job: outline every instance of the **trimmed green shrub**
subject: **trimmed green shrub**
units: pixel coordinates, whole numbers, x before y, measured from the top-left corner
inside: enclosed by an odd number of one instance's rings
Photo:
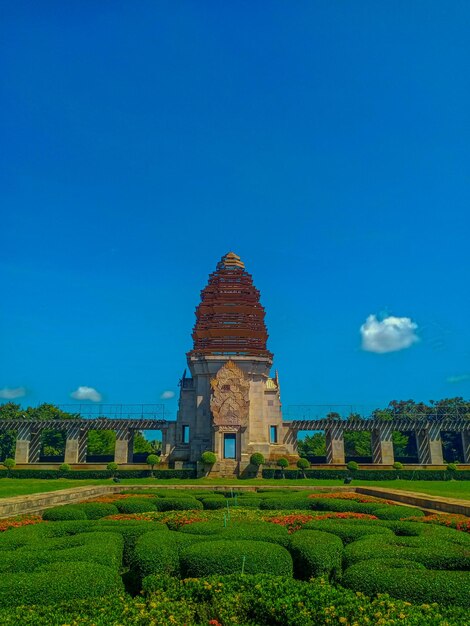
[[[115,505],[111,503],[90,502],[88,503],[83,503],[77,506],[84,511],[87,519],[91,520],[95,520],[112,515],[118,514],[118,509]]]
[[[203,505],[200,501],[190,497],[166,497],[154,501],[154,505],[159,511],[186,510],[203,510]]]
[[[59,467],[59,472],[65,474],[71,471],[71,466],[67,463],[62,463]]]
[[[293,535],[291,539],[290,551],[294,562],[294,570],[296,578],[307,579],[318,576],[327,575],[337,576],[341,569],[341,561],[343,549],[343,544],[341,540],[338,536],[326,532],[310,530],[301,530]]]
[[[51,564],[45,565],[35,571],[9,574],[0,577],[0,607],[10,607],[20,605],[37,604],[53,604],[83,598],[111,595],[124,592],[122,581],[116,569],[95,563],[91,568],[88,562],[71,562],[63,563],[58,562]]]
[[[423,511],[419,509],[413,507],[409,507],[401,505],[382,505],[375,509],[374,513],[379,519],[390,520],[401,520],[401,519],[413,516],[414,517],[423,517],[424,515]]]
[[[303,525],[301,530],[313,530],[331,533],[339,537],[345,545],[367,536],[374,535],[387,535],[393,538],[394,534],[391,529],[381,526],[373,525],[373,522],[369,523],[361,520],[361,523],[348,523],[348,520],[343,520],[331,519],[317,521],[313,520]]]
[[[227,505],[227,501],[226,498],[215,496],[211,497],[206,497],[200,500],[202,503],[204,509],[210,510],[221,509],[225,509]]]
[[[393,469],[399,471],[403,469],[403,464],[401,462],[395,461],[393,464]]]
[[[392,538],[379,535],[364,538],[346,546],[344,553],[344,563],[349,566],[361,561],[373,559],[403,559],[418,562],[429,568],[450,570],[465,569],[470,569],[470,551],[464,546],[437,538],[430,539],[430,535],[424,534],[420,536],[396,536]]]
[[[299,460],[297,462],[297,467],[301,470],[305,470],[309,468],[310,467],[310,463],[308,459],[306,458],[299,458]]]
[[[215,464],[217,460],[217,457],[214,452],[208,451],[202,453],[201,458],[201,462],[207,465],[211,465]]]
[[[295,496],[283,497],[263,498],[259,506],[260,509],[265,510],[310,510],[312,500],[308,500],[306,496]]]
[[[175,533],[171,531],[164,533],[160,531],[154,531],[143,534],[139,537],[135,544],[134,553],[131,557],[133,563],[142,578],[150,574],[166,574],[174,576],[179,575],[179,560],[178,553],[176,548]]]
[[[263,454],[259,453],[253,453],[250,458],[250,463],[255,466],[259,467],[265,463],[265,458]]]
[[[66,505],[62,506],[59,506],[48,509],[42,514],[42,518],[47,521],[81,520],[87,519],[85,512],[79,505]]]
[[[130,498],[124,499],[116,502],[116,506],[119,512],[125,514],[131,514],[142,513],[152,511],[156,511],[157,509],[156,505],[154,500],[150,498],[142,498],[132,497]]]
[[[375,515],[375,512],[378,506],[386,506],[373,503],[363,503],[352,500],[329,498],[312,498],[307,500],[310,504],[309,509],[321,511],[344,512],[351,512]]]
[[[289,462],[287,458],[281,457],[276,461],[276,465],[281,468],[284,469],[288,467],[289,466]]]
[[[255,574],[266,573],[279,576],[292,576],[293,572],[292,557],[286,549],[278,545],[257,541],[221,540],[219,541],[206,541],[186,547],[181,553],[181,571],[183,577],[201,577],[216,574],[238,574],[243,572]]]
[[[95,530],[101,532],[110,532],[119,533],[122,537],[124,541],[123,563],[126,565],[132,565],[132,560],[136,543],[139,537],[150,532],[160,532],[169,533],[167,525],[154,522],[135,520],[103,520],[94,526]]]
[[[452,472],[456,472],[458,471],[458,467],[456,463],[448,463],[447,466],[447,471]]]
[[[357,462],[353,461],[349,461],[347,464],[347,469],[351,472],[356,472],[359,470],[359,466]]]
[[[116,462],[109,462],[107,466],[107,470],[112,473],[112,475],[120,468]]]
[[[262,502],[261,498],[253,497],[238,496],[237,501],[238,507],[243,508],[252,508],[256,509],[260,508],[261,500]]]
[[[468,590],[470,586],[470,571],[450,571],[428,570],[418,563],[399,559],[369,559],[347,568],[342,578],[342,585],[371,596],[381,593],[386,593],[392,596],[409,602],[430,604],[435,602],[445,605],[453,605],[468,607]]]
[[[210,522],[197,522],[181,527],[180,532],[194,535],[198,535],[207,537],[216,536],[221,539],[227,540],[229,539],[259,541],[274,543],[287,547],[290,542],[290,537],[286,528],[278,525],[260,521],[258,522],[231,522],[225,528],[221,521],[212,521]]]

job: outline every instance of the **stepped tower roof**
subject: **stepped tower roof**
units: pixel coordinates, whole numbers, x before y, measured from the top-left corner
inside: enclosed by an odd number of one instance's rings
[[[215,272],[210,274],[208,284],[201,292],[201,301],[196,310],[196,321],[192,335],[194,344],[189,356],[220,355],[262,356],[271,359],[273,355],[267,349],[266,345],[268,337],[265,321],[265,311],[260,302],[260,293],[253,284],[252,276],[247,272],[239,256],[229,251],[218,263]]]

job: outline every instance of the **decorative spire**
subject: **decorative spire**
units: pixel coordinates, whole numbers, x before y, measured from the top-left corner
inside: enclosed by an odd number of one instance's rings
[[[192,336],[194,343],[193,349],[188,355],[235,355],[262,356],[272,359],[272,355],[267,349],[266,344],[268,336],[264,320],[265,312],[259,300],[260,294],[253,284],[252,278],[238,255],[232,251],[222,257],[215,271],[210,275],[208,285],[201,291],[201,301],[196,310],[196,321]]]

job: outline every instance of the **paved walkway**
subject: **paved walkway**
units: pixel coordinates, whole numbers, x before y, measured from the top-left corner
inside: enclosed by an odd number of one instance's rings
[[[245,491],[255,491],[261,486],[204,485],[122,485],[113,483],[108,485],[91,485],[49,492],[0,499],[0,518],[6,518],[18,515],[37,513],[54,506],[74,503],[107,494],[118,493],[122,491],[141,491],[155,488],[172,490],[176,489],[195,490],[223,491],[233,489],[238,492]],[[341,486],[337,487],[305,486],[294,486],[290,487],[282,486],[282,489],[318,491],[329,492],[354,492],[392,500],[403,504],[420,508],[431,511],[460,514],[470,516],[470,501],[426,494],[379,487],[367,487]],[[281,488],[272,485],[260,487],[265,490],[277,490]]]

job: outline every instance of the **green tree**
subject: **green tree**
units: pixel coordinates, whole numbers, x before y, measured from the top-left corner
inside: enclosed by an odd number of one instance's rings
[[[315,433],[312,435],[308,435],[303,439],[298,441],[297,451],[300,457],[304,457],[315,456],[319,457],[326,456],[326,439],[324,434],[320,433]]]
[[[151,466],[151,476],[154,477],[154,467],[159,464],[161,460],[160,457],[154,454],[150,454],[147,458],[146,460],[147,464]]]

